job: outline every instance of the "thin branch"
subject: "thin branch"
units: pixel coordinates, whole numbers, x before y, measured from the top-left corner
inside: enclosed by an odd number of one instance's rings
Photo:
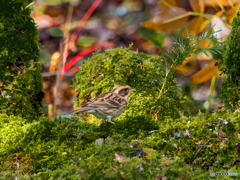
[[[53,113],[54,117],[57,113],[57,102],[59,101],[59,97],[58,95],[60,88],[60,84],[62,77],[60,70],[65,63],[66,59],[66,56],[68,49],[69,34],[70,26],[72,18],[73,8],[73,3],[69,3],[68,10],[68,12],[66,20],[65,28],[64,32],[64,36],[61,42],[60,43],[60,56],[57,70],[56,85],[54,91],[54,96]]]

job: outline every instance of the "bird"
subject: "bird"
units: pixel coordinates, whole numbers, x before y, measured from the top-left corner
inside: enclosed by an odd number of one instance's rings
[[[111,121],[111,119],[120,116],[125,110],[128,104],[128,101],[130,93],[131,92],[135,90],[131,87],[123,83],[119,82],[118,82],[114,84],[114,88],[109,92],[104,93],[93,99],[85,104],[81,107],[78,107],[77,109],[70,112],[67,114],[72,114],[84,112],[91,114],[93,114],[95,117],[108,120],[108,122],[115,124],[115,123]]]

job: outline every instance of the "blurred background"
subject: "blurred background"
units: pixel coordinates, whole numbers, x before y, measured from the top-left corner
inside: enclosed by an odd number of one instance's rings
[[[231,21],[240,5],[240,0],[110,0],[35,0],[35,2],[29,5],[35,10],[31,14],[38,26],[40,43],[42,44],[40,57],[42,65],[42,72],[44,87],[44,106],[45,114],[53,118],[57,114],[73,110],[73,100],[76,94],[71,86],[73,79],[78,71],[82,61],[87,60],[93,53],[98,51],[102,52],[108,49],[119,47],[128,47],[132,42],[134,46],[130,49],[154,55],[159,54],[159,48],[166,50],[171,49],[171,45],[174,41],[173,38],[187,38],[187,31],[192,33],[196,38],[209,29],[213,24],[215,31],[222,30],[215,34],[224,41],[227,37],[231,28]],[[178,82],[188,96],[193,98],[196,106],[196,113],[200,108],[203,112],[207,109],[213,110],[222,104],[221,100],[217,97],[222,75],[218,70],[218,56],[207,52],[208,56],[204,54],[192,55],[183,62],[187,69],[183,66],[178,67],[182,76],[177,79]],[[202,42],[202,47],[206,47],[210,42]]]

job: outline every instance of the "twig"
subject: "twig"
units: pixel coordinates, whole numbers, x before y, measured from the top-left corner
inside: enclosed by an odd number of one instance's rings
[[[152,116],[152,110],[154,109],[154,105],[152,108],[151,106],[150,116]]]
[[[59,98],[58,93],[60,89],[60,83],[63,76],[62,75],[60,71],[60,70],[64,63],[65,65],[67,51],[68,49],[69,33],[71,20],[72,20],[73,7],[73,3],[69,3],[68,10],[64,32],[64,36],[61,42],[60,43],[60,55],[57,72],[56,85],[54,91],[54,95],[53,112],[54,117],[57,113],[57,102],[59,102]]]

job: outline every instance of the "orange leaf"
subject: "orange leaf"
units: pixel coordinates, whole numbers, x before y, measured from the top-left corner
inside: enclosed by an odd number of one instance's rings
[[[187,68],[182,65],[177,65],[176,69],[180,71],[177,72],[177,74],[186,75],[186,76],[190,74],[191,72],[186,69]]]
[[[183,37],[185,40],[188,36],[187,35],[187,31],[190,35],[192,32],[192,35],[196,35],[202,31],[203,30],[201,26],[204,21],[203,21],[202,17],[198,16],[200,17],[194,17],[190,22],[188,26],[188,28],[183,31]]]
[[[189,60],[192,59],[195,54],[193,53],[188,54],[191,55],[185,59],[182,64],[185,65],[186,65]]]
[[[239,6],[240,8],[240,3],[237,4],[237,5],[230,9],[226,12],[226,20],[229,21],[227,22],[231,24],[231,22],[234,16],[238,10]]]
[[[202,45],[199,47],[202,48],[206,48],[209,44],[211,41],[207,39],[203,41],[203,44],[202,41],[202,40],[196,45],[195,46],[195,47],[198,46],[202,43]]]
[[[230,5],[235,4],[239,2],[239,0],[204,0],[205,4],[205,6],[219,6],[219,4],[223,5],[224,6],[232,6]]]
[[[211,66],[213,65],[209,66],[203,68],[198,72],[191,76],[191,79],[193,83],[195,83],[199,84],[207,81],[211,79],[217,72],[218,71],[218,67],[216,66]]]
[[[194,12],[198,12],[203,13],[204,11],[205,6],[204,1],[205,0],[189,0],[189,2]]]
[[[182,66],[185,65],[186,65],[188,61],[192,59],[195,54],[193,53],[188,54],[191,55],[185,59],[182,64],[184,64],[182,65],[177,65],[176,70],[180,70],[176,73],[183,75],[189,75],[191,73],[188,69],[187,70],[185,66]],[[173,67],[172,70],[174,69]]]
[[[225,11],[221,10],[216,13],[215,14],[216,17],[220,17],[223,13]]]
[[[49,72],[52,73],[54,72],[59,61],[60,56],[60,52],[56,51],[58,52],[53,53],[51,57],[50,67]]]
[[[159,0],[158,2],[158,6],[162,8],[162,9],[166,9],[169,8],[173,6],[179,6],[179,0]]]
[[[153,29],[156,31],[167,32],[172,32],[178,30],[184,23],[188,21],[189,16],[188,12],[184,9],[179,7],[171,7],[167,9],[165,9],[157,15],[152,18],[151,20],[144,22],[141,23],[142,26],[146,28]]]

